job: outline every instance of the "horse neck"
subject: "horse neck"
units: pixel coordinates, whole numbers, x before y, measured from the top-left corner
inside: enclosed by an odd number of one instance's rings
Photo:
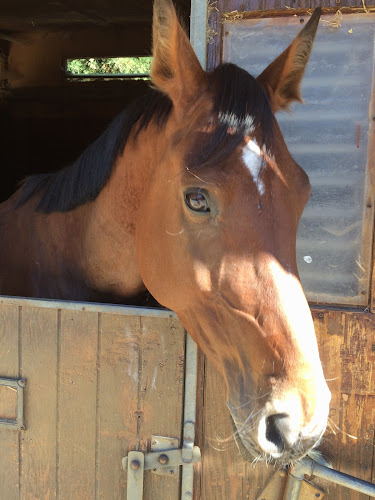
[[[110,178],[100,193],[97,199],[89,205],[88,223],[85,231],[84,252],[85,261],[84,263],[85,273],[94,288],[119,297],[128,297],[136,295],[145,289],[138,267],[136,256],[136,226],[138,211],[144,192],[152,175],[155,163],[155,150],[163,139],[159,136],[156,126],[152,123],[135,138],[131,133],[123,152],[117,159]],[[151,144],[155,149],[151,149]]]

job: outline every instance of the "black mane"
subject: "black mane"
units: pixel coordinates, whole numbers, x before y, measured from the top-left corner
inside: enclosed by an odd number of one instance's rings
[[[17,203],[17,207],[22,206],[33,196],[43,190],[43,193],[35,210],[45,213],[49,213],[57,211],[66,212],[95,199],[98,195],[110,177],[113,166],[118,155],[123,149],[133,126],[140,119],[137,134],[147,126],[153,118],[159,126],[165,123],[171,111],[172,103],[168,97],[155,90],[150,90],[147,94],[131,103],[128,108],[117,116],[99,138],[89,145],[73,164],[57,172],[30,176],[24,180],[20,197]]]
[[[45,213],[69,211],[96,198],[108,180],[117,157],[123,150],[133,126],[139,121],[136,134],[147,127],[153,119],[160,128],[166,123],[173,106],[170,98],[156,90],[151,90],[144,96],[136,100],[112,122],[103,134],[87,148],[72,165],[54,173],[34,175],[25,179],[17,205],[21,206],[37,193],[43,191],[36,210]],[[273,116],[267,95],[259,83],[245,71],[232,64],[222,64],[209,76],[217,87],[214,100],[214,131],[202,149],[189,159],[189,164],[193,168],[228,154],[238,145],[245,135],[252,135],[257,128],[262,126],[263,134],[263,145],[269,148],[272,137]],[[232,131],[229,135],[228,128]]]

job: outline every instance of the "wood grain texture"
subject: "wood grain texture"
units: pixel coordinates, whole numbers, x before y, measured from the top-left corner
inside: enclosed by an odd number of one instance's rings
[[[327,431],[321,446],[323,453],[332,463],[334,467],[342,471],[368,481],[373,480],[372,471],[374,464],[375,394],[375,353],[373,349],[375,342],[375,317],[372,313],[313,310],[313,315],[325,374],[332,393],[331,412],[331,431]],[[329,485],[329,494],[327,498],[337,499],[366,500],[366,496],[337,486]]]
[[[0,307],[0,376],[8,378],[16,378],[20,377],[19,368],[19,308],[15,306]],[[9,500],[15,500],[19,498],[19,475],[20,471],[19,454],[19,431],[0,428],[0,440],[1,444],[0,449],[0,496]]]
[[[57,465],[58,479],[58,494],[61,499],[69,498],[84,499],[90,500],[95,498],[95,487],[96,425],[97,356],[98,336],[98,317],[97,313],[61,310],[61,327],[58,372],[59,381],[58,398],[58,461]]]
[[[27,429],[24,433],[0,428],[2,443],[0,450],[0,499],[11,500],[20,498],[29,499],[91,500],[126,499],[126,475],[121,466],[122,459],[132,449],[149,450],[152,435],[176,437],[181,443],[183,415],[185,330],[173,315],[156,318],[90,311],[44,308],[26,304],[22,306],[0,304],[0,345],[4,352],[0,359],[0,376],[15,378],[23,376],[27,379],[25,391],[25,417]],[[177,499],[180,494],[180,475],[162,477],[146,472],[144,499]],[[0,401],[0,408],[7,409],[8,399]]]
[[[121,463],[122,457],[126,456],[134,444],[134,450],[137,444],[134,440],[137,435],[137,414],[133,413],[137,409],[139,377],[139,340],[141,333],[139,317],[114,316],[110,314],[101,314],[100,327],[99,357],[100,361],[98,393],[98,410],[97,433],[98,448],[97,453],[97,499],[103,499],[116,498],[121,499],[126,497],[126,473],[122,470]]]
[[[142,351],[140,367],[138,410],[142,412],[139,428],[139,440],[141,449],[149,448],[151,434],[175,438],[179,440],[181,447],[183,416],[184,368],[185,332],[178,320],[172,318],[168,320],[141,318],[142,335],[141,340]],[[155,475],[149,470],[145,473],[144,484],[144,500],[173,500],[180,497],[180,473],[164,476]]]
[[[56,490],[56,424],[57,420],[56,407],[56,392],[57,380],[56,376],[58,313],[56,310],[47,310],[24,307],[22,311],[22,373],[26,379],[24,404],[26,431],[21,434],[21,458],[22,462],[21,491],[25,499],[43,498],[47,499],[54,498]]]

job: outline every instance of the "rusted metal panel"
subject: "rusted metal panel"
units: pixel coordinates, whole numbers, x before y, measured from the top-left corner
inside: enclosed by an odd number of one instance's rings
[[[121,466],[122,459],[130,450],[149,451],[151,434],[173,435],[180,441],[182,437],[182,422],[184,383],[185,331],[174,315],[168,312],[130,308],[130,315],[126,315],[127,308],[119,307],[121,314],[112,307],[83,304],[69,304],[5,298],[0,306],[0,340],[4,354],[0,358],[0,376],[25,379],[25,431],[0,429],[1,445],[0,498],[74,498],[78,500],[97,498],[126,498],[126,475]],[[145,474],[144,499],[179,499],[180,483],[179,473],[173,478]],[[0,397],[0,412],[9,412],[9,401],[3,402]]]
[[[228,18],[235,19],[240,19],[244,17],[261,17],[300,14],[304,14],[319,6],[323,7],[324,12],[335,12],[339,9],[343,12],[353,12],[360,11],[364,12],[364,5],[362,0],[327,0],[310,2],[305,0],[290,0],[283,2],[279,0],[219,0],[215,1],[210,1],[208,5],[209,17],[207,32],[207,68],[211,70],[219,64],[221,60],[221,55],[222,41],[225,34],[223,28],[223,21]],[[375,8],[373,3],[365,3],[366,9]]]

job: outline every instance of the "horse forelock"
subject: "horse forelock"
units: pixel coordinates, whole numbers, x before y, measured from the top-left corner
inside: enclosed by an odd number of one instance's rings
[[[246,136],[251,137],[258,133],[260,140],[259,146],[267,151],[272,149],[274,122],[274,117],[269,99],[264,89],[252,75],[234,64],[225,63],[218,66],[210,75],[210,86],[213,90],[213,98],[211,122],[209,127],[210,133],[206,134],[206,138],[195,151],[191,151],[186,159],[187,165],[191,170],[209,163],[216,163],[227,156],[234,151],[238,144],[242,142]]]

